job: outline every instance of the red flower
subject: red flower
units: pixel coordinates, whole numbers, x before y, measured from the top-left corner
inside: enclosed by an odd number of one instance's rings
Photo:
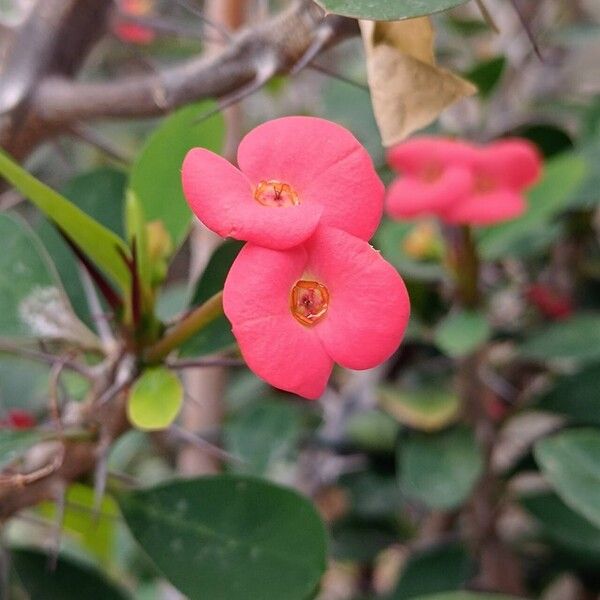
[[[424,215],[435,215],[445,222],[459,224],[486,225],[514,218],[523,213],[526,207],[524,193],[539,177],[542,165],[540,156],[532,144],[523,139],[507,139],[479,147],[460,141],[430,137],[412,139],[390,150],[388,157],[391,166],[404,175],[390,185],[387,198],[387,210],[393,218],[408,218]]]
[[[388,359],[399,345],[407,324],[410,308],[406,288],[398,273],[368,243],[340,230],[321,226],[313,236],[302,245],[282,252],[247,243],[236,259],[225,282],[223,302],[224,309],[248,366],[258,375],[274,386],[311,399],[318,398],[323,392],[335,362],[350,369],[365,369],[373,367]]]
[[[542,314],[551,319],[556,320],[565,319],[572,315],[573,311],[572,303],[568,297],[560,294],[546,285],[537,283],[539,284],[533,284],[526,290],[526,296],[530,303],[535,305]]]
[[[35,427],[36,423],[35,417],[28,411],[21,409],[12,409],[8,411],[7,417],[0,422],[0,428],[5,428],[17,430],[29,429]]]
[[[284,249],[303,243],[313,234],[319,224],[336,227],[367,241],[378,226],[382,213],[384,188],[366,151],[348,130],[324,119],[308,117],[286,117],[264,123],[245,136],[238,149],[239,170],[220,156],[201,148],[192,149],[184,160],[182,177],[184,193],[194,213],[206,226],[222,236],[248,241],[267,248]]]
[[[125,17],[118,17],[117,21],[114,27],[114,33],[124,42],[136,44],[150,44],[156,37],[155,33],[152,29],[140,24],[128,21],[126,16],[130,15],[134,17],[144,16],[148,14],[152,11],[152,0],[119,0],[119,8]]]

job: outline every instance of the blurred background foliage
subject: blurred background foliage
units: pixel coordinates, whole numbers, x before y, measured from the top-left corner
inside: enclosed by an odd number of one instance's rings
[[[413,314],[405,342],[388,364],[368,372],[337,371],[322,401],[310,404],[267,387],[245,368],[229,368],[224,382],[222,425],[194,433],[223,450],[222,470],[237,477],[217,476],[187,484],[166,483],[176,474],[179,445],[167,432],[128,431],[111,448],[107,466],[113,479],[154,487],[149,491],[128,491],[104,496],[98,511],[90,481],[70,485],[62,515],[53,501],[21,512],[2,526],[3,559],[12,555],[4,586],[16,598],[136,598],[147,600],[178,597],[171,584],[192,598],[360,600],[373,599],[480,600],[488,595],[457,590],[483,588],[477,528],[477,494],[482,483],[492,481],[494,536],[506,570],[498,578],[514,578],[513,595],[551,600],[590,599],[600,595],[600,118],[600,11],[595,1],[519,1],[541,53],[540,59],[510,2],[485,0],[499,33],[483,20],[475,1],[434,16],[439,62],[476,84],[481,92],[448,110],[427,131],[483,142],[514,134],[535,141],[547,160],[543,180],[530,192],[528,213],[515,221],[478,230],[485,308],[467,312],[450,309],[442,232],[436,221],[383,222],[373,243],[403,276],[410,290]],[[63,136],[39,148],[27,163],[28,169],[118,236],[125,237],[126,189],[139,195],[147,221],[160,220],[170,245],[153,276],[166,279],[156,298],[157,314],[164,323],[218,292],[240,245],[229,241],[215,249],[198,281],[188,281],[190,212],[179,189],[181,159],[190,147],[200,145],[219,151],[225,130],[220,116],[201,119],[214,105],[200,102],[162,119],[95,124],[93,128],[119,152],[102,152],[79,139]],[[241,103],[242,133],[265,120],[290,113],[326,117],[348,127],[367,147],[384,181],[391,178],[371,108],[361,41],[354,38],[318,57],[313,66],[293,77],[278,76]],[[2,338],[21,335],[10,329],[14,300],[28,292],[9,273],[21,260],[34,261],[38,285],[59,280],[65,294],[66,326],[78,332],[94,327],[77,259],[52,225],[10,190],[1,195],[2,285],[0,316]],[[178,2],[148,2],[148,17],[175,24],[175,34],[157,33],[145,44],[128,43],[114,34],[104,39],[87,62],[83,76],[92,80],[157,68],[204,50],[196,16]],[[48,420],[48,366],[0,352],[0,420],[16,410],[28,410],[40,424]],[[460,372],[470,356],[485,354],[480,402],[495,430],[493,447],[484,453],[463,414]],[[232,349],[234,342],[224,316],[184,344],[182,356],[194,358]],[[9,462],[44,436],[26,429],[10,439],[0,434],[0,458]],[[23,20],[32,2],[0,1],[0,21],[6,30]],[[62,376],[65,397],[76,403],[85,399],[89,383],[75,373]],[[222,518],[234,542],[229,546],[209,537]],[[263,542],[252,534],[263,521],[277,533]],[[207,503],[188,507],[185,498],[193,491]],[[188,387],[182,402],[203,403]],[[327,550],[316,509],[328,528]],[[268,3],[255,1],[255,20]],[[47,570],[48,559],[59,565],[54,575]],[[301,496],[269,482],[301,490]],[[271,2],[272,11],[286,3]]]

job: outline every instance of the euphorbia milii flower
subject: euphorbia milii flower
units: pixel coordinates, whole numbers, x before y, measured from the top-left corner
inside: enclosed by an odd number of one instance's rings
[[[268,248],[283,249],[295,246],[309,238],[320,224],[336,227],[367,241],[372,236],[380,221],[383,205],[384,187],[375,170],[367,152],[350,132],[337,124],[318,118],[296,116],[277,119],[262,124],[246,135],[239,145],[237,158],[239,170],[218,155],[201,148],[192,149],[184,159],[182,180],[185,195],[196,216],[210,229],[222,236],[248,241]]]
[[[541,159],[534,145],[524,139],[506,139],[484,146],[469,145],[465,142],[438,138],[416,138],[393,148],[389,154],[389,163],[404,176],[390,186],[387,202],[388,210],[392,217],[403,218],[424,215],[437,215],[443,222],[459,224],[486,225],[514,218],[520,215],[526,208],[524,193],[539,177],[541,169]]]
[[[123,15],[118,15],[114,30],[115,34],[124,42],[136,44],[148,44],[155,40],[155,32],[151,29],[140,24],[128,20],[127,16],[136,17],[142,17],[151,14],[153,7],[153,0],[119,0],[118,5],[120,10]]]
[[[310,399],[318,398],[322,394],[335,362],[350,369],[366,369],[376,366],[391,356],[402,339],[409,316],[409,300],[404,283],[394,268],[366,242],[338,229],[321,226],[310,239],[303,244],[288,250],[274,250],[251,244],[244,246],[231,268],[224,286],[223,305],[244,358],[252,371],[272,385]]]

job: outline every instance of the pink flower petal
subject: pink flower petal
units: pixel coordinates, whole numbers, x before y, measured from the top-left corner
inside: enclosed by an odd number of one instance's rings
[[[402,219],[425,215],[438,215],[447,207],[458,201],[464,195],[470,191],[472,183],[472,177],[469,170],[461,167],[450,167],[443,172],[439,179],[432,183],[428,183],[416,178],[409,176],[398,178],[389,186],[386,201],[386,210],[393,218]]]
[[[363,239],[369,239],[375,231],[382,215],[384,187],[374,168],[369,154],[348,130],[332,122],[317,118],[296,116],[271,120],[255,128],[242,141],[238,149],[238,161],[240,168],[256,186],[261,181],[277,180],[291,185],[299,195],[301,204],[312,205],[317,204],[323,206],[322,223],[343,229]]]
[[[323,393],[333,366],[333,361],[325,350],[314,329],[303,326],[290,313],[290,293],[294,284],[303,274],[307,258],[306,250],[300,246],[287,251],[277,251],[247,244],[234,261],[225,283],[223,302],[225,314],[232,324],[232,328],[243,356],[250,369],[270,384],[274,386],[310,399],[316,399]]]
[[[389,164],[397,171],[407,175],[422,176],[425,171],[443,169],[451,165],[466,165],[472,161],[475,150],[472,146],[463,141],[438,137],[416,137],[397,145],[389,150],[387,156]]]
[[[542,160],[535,145],[524,139],[504,139],[491,144],[481,149],[475,167],[479,171],[500,183],[504,187],[509,187],[514,190],[520,191],[534,183],[539,179],[542,167]]]
[[[276,207],[264,206],[255,200],[253,188],[245,175],[220,156],[202,148],[195,148],[188,153],[183,163],[182,180],[184,194],[194,213],[207,227],[222,236],[249,241],[269,248],[287,248],[297,245],[309,237],[318,225],[322,209],[318,204],[310,203],[286,207]]]
[[[382,256],[367,243],[338,229],[320,227],[307,244],[309,255],[306,271],[306,278],[313,278],[327,286],[330,295],[328,313],[314,328],[328,353],[335,361],[347,368],[362,369],[374,367],[390,357],[400,343],[407,325],[410,310],[409,299],[404,283],[394,268],[381,257]]]
[[[526,210],[526,204],[522,195],[509,190],[500,190],[484,194],[473,194],[446,210],[442,218],[445,222],[456,224],[488,225],[518,217]]]

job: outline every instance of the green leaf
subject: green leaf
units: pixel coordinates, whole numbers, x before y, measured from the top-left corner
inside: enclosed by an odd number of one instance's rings
[[[71,537],[88,552],[99,559],[104,566],[115,560],[116,529],[119,512],[115,501],[110,496],[105,495],[100,503],[99,512],[95,511],[95,493],[91,487],[78,483],[69,486],[66,496],[66,507],[62,523],[64,535]],[[56,522],[57,514],[56,504],[52,502],[42,502],[37,508],[42,515],[52,522]]]
[[[412,433],[399,444],[397,455],[400,488],[409,497],[420,502],[433,509],[450,509],[458,507],[467,499],[483,470],[483,458],[471,429],[460,426],[450,430],[435,434]]]
[[[198,282],[192,297],[191,306],[200,306],[223,288],[226,277],[232,264],[244,243],[234,240],[228,240],[219,246],[213,254]],[[181,356],[191,357],[215,353],[231,347],[236,343],[231,330],[231,325],[223,314],[201,330],[183,345],[181,349]]]
[[[315,509],[308,500],[296,492],[251,477],[222,475],[174,482],[144,490],[120,493],[117,498],[127,525],[147,554],[172,584],[192,600],[270,600],[282,598],[289,600],[304,600],[310,597],[325,569],[326,543],[324,527]]]
[[[465,547],[461,544],[453,542],[418,551],[411,555],[405,565],[395,588],[388,600],[407,600],[423,594],[442,592],[460,589],[469,580],[473,573],[473,564]]]
[[[550,493],[538,493],[536,494],[529,494],[520,498],[520,502],[530,514],[534,516],[542,528],[542,534],[543,538],[563,549],[578,556],[580,560],[584,563],[597,565],[600,561],[600,528],[584,518],[578,513],[573,511],[554,494]]]
[[[88,215],[121,237],[124,235],[123,226],[123,204],[125,193],[126,176],[123,172],[112,168],[102,167],[76,176],[67,182],[61,191],[65,196]],[[78,261],[69,247],[48,218],[43,218],[35,229],[46,249],[52,258],[60,276],[64,288],[76,314],[89,326],[93,325],[86,296],[81,281]]]
[[[34,429],[28,430],[22,430],[0,429],[0,470],[8,464],[19,458],[33,446],[38,443],[48,438],[48,434]]]
[[[39,338],[77,340],[90,347],[97,345],[94,336],[75,316],[64,293],[55,268],[38,238],[25,222],[18,218],[0,213],[0,238],[2,242],[2,252],[0,256],[0,337],[7,339]]]
[[[457,394],[437,386],[413,390],[405,390],[388,387],[380,389],[380,406],[401,423],[415,429],[427,432],[433,432],[444,428],[455,421],[459,415],[461,406],[460,400]]]
[[[534,448],[534,453],[536,460],[542,471],[557,493],[568,506],[600,527],[600,431],[592,429],[570,429],[539,441]]]
[[[101,573],[91,567],[64,557],[59,558],[55,571],[49,568],[50,557],[46,554],[35,550],[25,549],[12,549],[11,554],[11,564],[28,596],[29,600],[64,600],[75,596],[87,600],[125,600],[130,597],[113,583],[108,581]]]
[[[465,74],[465,77],[477,86],[480,94],[485,98],[489,96],[499,82],[504,71],[507,59],[503,56],[498,56],[478,64],[470,71]]]
[[[150,136],[132,168],[129,184],[130,189],[136,194],[142,204],[147,221],[161,220],[172,239],[175,249],[181,244],[186,235],[191,222],[192,214],[184,197],[181,182],[181,169],[184,157],[192,147],[203,147],[217,153],[221,151],[224,132],[224,122],[221,114],[217,113],[205,120],[199,121],[200,117],[216,108],[216,104],[211,100],[187,106],[164,119],[158,127]]]
[[[587,314],[579,314],[567,320],[550,324],[541,330],[533,333],[522,345],[520,350],[523,357],[541,361],[556,360],[566,360],[584,364],[600,360],[600,314],[589,313]]]
[[[407,19],[431,14],[452,8],[466,2],[468,0],[410,0],[394,1],[372,0],[316,0],[318,4],[328,12],[354,18],[372,20],[390,21]]]
[[[397,515],[402,503],[401,495],[394,474],[382,474],[368,470],[349,473],[342,475],[337,482],[347,492],[350,502],[350,509],[352,514],[361,518],[375,520]]]
[[[276,399],[255,404],[242,408],[225,424],[224,431],[225,446],[229,452],[241,459],[243,464],[233,466],[237,471],[251,474],[264,475],[293,461],[297,452],[297,448],[303,429],[303,415],[300,407]]]
[[[564,153],[546,163],[543,178],[528,194],[528,209],[522,216],[514,220],[484,229],[480,237],[480,249],[484,258],[488,260],[495,260],[505,258],[514,254],[515,247],[529,240],[534,240],[538,234],[543,235],[553,219],[568,207],[572,196],[583,180],[586,170],[585,162],[577,155],[570,153]]]
[[[121,253],[128,255],[128,249],[121,238],[87,215],[80,209],[61,195],[31,175],[10,159],[6,153],[0,151],[0,174],[18,190],[39,208],[42,212],[67,233],[72,240],[78,245],[85,254],[118,283],[122,290],[129,289],[130,274],[122,258]]]
[[[127,407],[127,412],[130,422],[138,429],[151,431],[164,429],[171,425],[178,415],[182,405],[184,392],[181,382],[175,374],[163,367],[147,368],[133,385],[128,398]]]
[[[538,401],[537,408],[567,416],[571,422],[577,424],[600,425],[600,365],[593,365],[574,375],[567,375],[558,379],[553,388],[542,396]]]
[[[384,412],[375,409],[362,412],[358,412],[348,418],[345,429],[345,434],[349,441],[360,449],[367,452],[393,452],[399,428],[397,422]]]
[[[472,311],[461,311],[450,314],[441,321],[435,331],[434,336],[435,344],[446,354],[451,357],[463,357],[475,351],[490,338],[492,331],[484,313]]]

